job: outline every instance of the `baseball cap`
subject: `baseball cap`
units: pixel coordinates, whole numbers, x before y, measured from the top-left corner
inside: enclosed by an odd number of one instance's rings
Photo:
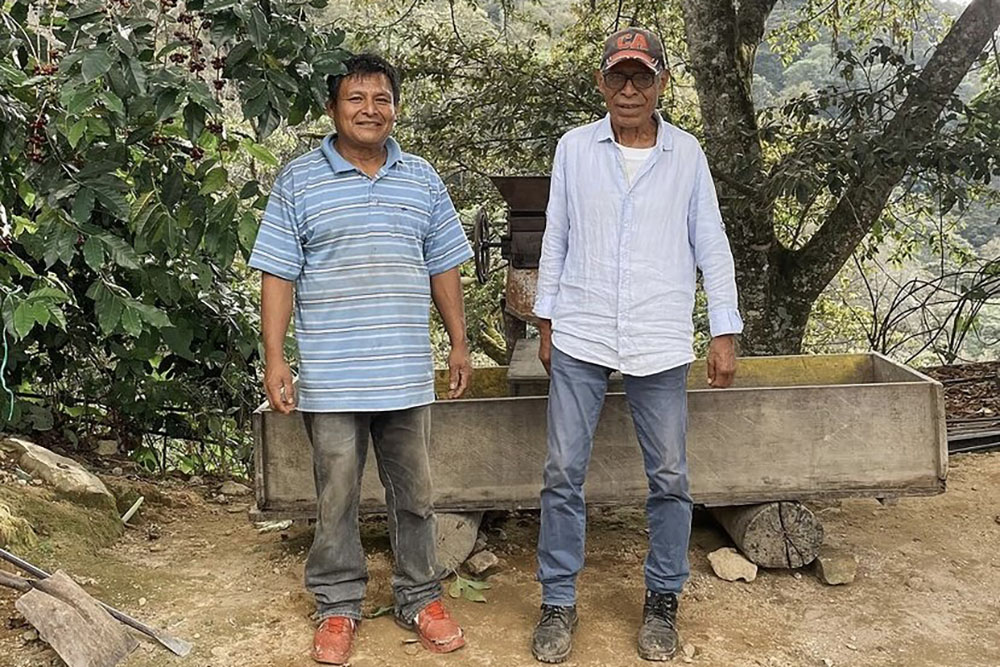
[[[645,29],[630,27],[613,33],[606,41],[600,67],[602,71],[606,71],[618,63],[627,60],[636,60],[644,64],[657,74],[665,70],[665,59],[662,43],[657,35]]]

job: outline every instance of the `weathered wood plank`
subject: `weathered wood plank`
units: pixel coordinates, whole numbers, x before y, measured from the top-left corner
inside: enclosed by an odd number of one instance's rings
[[[839,360],[820,357],[779,358],[775,369],[764,368],[771,359],[744,360],[742,369],[758,379],[782,377],[794,386],[760,387],[747,386],[725,390],[690,389],[688,456],[694,500],[710,506],[854,496],[927,495],[943,491],[946,455],[939,384],[921,381],[872,384],[874,358],[864,355],[847,355]],[[440,401],[433,406],[431,455],[439,508],[455,510],[499,509],[537,506],[545,451],[546,398],[540,397]],[[309,448],[299,415],[285,416],[264,412],[255,416],[260,466],[259,509],[275,517],[283,512],[308,514],[314,497]],[[638,502],[645,497],[647,486],[625,396],[614,394],[608,396],[598,427],[587,486],[588,503]],[[370,459],[361,493],[365,511],[379,510],[385,496]],[[869,383],[823,386],[820,380],[828,371],[836,382],[868,378]]]

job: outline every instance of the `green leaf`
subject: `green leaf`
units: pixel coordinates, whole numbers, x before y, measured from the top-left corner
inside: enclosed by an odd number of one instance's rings
[[[252,157],[270,166],[275,167],[279,165],[278,159],[265,146],[256,143],[248,139],[243,142],[243,146]]]
[[[100,271],[104,263],[104,248],[99,238],[95,236],[90,236],[84,244],[83,249],[84,260],[89,267],[95,271]]]
[[[8,252],[2,252],[0,254],[21,276],[28,277],[37,277],[37,275],[33,269],[24,261],[15,254]]]
[[[469,587],[465,587],[463,590],[463,597],[468,600],[475,602],[485,603],[487,601],[485,597],[482,592],[476,589]]]
[[[492,586],[489,582],[469,579],[462,579],[465,586],[478,590],[487,590],[492,588]]]
[[[448,593],[450,597],[457,599],[462,596],[463,589],[461,585],[460,581],[457,577],[456,580],[451,583],[448,588]]]
[[[224,167],[215,167],[209,171],[204,180],[199,193],[203,195],[214,193],[222,189],[226,186],[228,179],[228,175]]]
[[[312,64],[314,71],[324,75],[333,74],[341,74],[345,69],[343,62],[346,57],[346,53],[340,50],[324,51],[319,54],[313,59]]]
[[[205,108],[198,104],[190,102],[185,106],[184,113],[184,125],[189,139],[193,142],[197,142],[199,136],[203,133],[206,117],[206,112]]]
[[[204,13],[212,13],[219,12],[232,7],[237,4],[237,0],[206,0],[204,7]]]
[[[87,117],[78,120],[72,125],[66,134],[67,139],[70,143],[71,147],[75,149],[87,128]]]
[[[94,208],[96,195],[93,189],[86,187],[81,187],[77,192],[74,198],[72,208],[72,217],[74,221],[83,224],[90,220]]]
[[[140,264],[138,255],[129,243],[121,238],[106,233],[99,238],[104,244],[107,249],[112,261],[117,265],[127,269],[138,269]]]
[[[84,81],[89,82],[98,79],[108,72],[113,64],[114,60],[106,49],[98,46],[84,54],[81,65],[81,69]]]
[[[116,295],[102,282],[98,281],[94,283],[88,293],[94,301],[99,326],[105,335],[110,334],[117,326],[120,321],[124,306],[122,299]]]
[[[259,227],[257,217],[252,213],[248,211],[241,216],[239,223],[238,234],[240,246],[248,256],[252,250],[255,242]]]
[[[121,324],[126,333],[134,337],[138,337],[143,332],[142,319],[140,313],[135,309],[131,307],[125,307],[121,316]]]
[[[100,96],[102,101],[107,109],[108,109],[120,117],[124,117],[125,113],[124,105],[121,99],[113,93],[109,91],[105,91]]]
[[[251,10],[249,26],[248,27],[251,40],[258,49],[262,49],[266,46],[270,33],[270,26],[265,16],[261,10],[255,6]]]
[[[172,352],[185,359],[194,360],[194,356],[190,349],[190,345],[193,338],[193,333],[189,328],[182,326],[173,326],[159,329],[163,339]]]
[[[32,305],[29,301],[25,300],[18,304],[13,314],[13,328],[15,336],[19,339],[23,339],[29,333],[36,323],[35,312]]]
[[[120,219],[127,220],[129,216],[129,205],[123,194],[114,186],[115,179],[110,180],[106,179],[98,181],[90,181],[86,184],[95,191],[97,199],[111,214]]]
[[[157,94],[155,104],[158,122],[162,122],[174,116],[177,112],[180,106],[177,90],[167,89]]]
[[[139,312],[144,320],[151,325],[160,329],[173,326],[170,319],[162,310],[150,305],[137,302],[132,302],[132,307]]]

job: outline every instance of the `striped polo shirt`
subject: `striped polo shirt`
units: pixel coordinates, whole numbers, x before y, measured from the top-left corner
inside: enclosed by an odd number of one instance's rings
[[[295,334],[299,351],[298,410],[313,412],[338,412],[399,410],[431,403],[434,398],[433,365],[429,331],[430,276],[455,268],[473,255],[443,181],[425,159],[402,152],[396,140],[388,139],[386,164],[371,179],[341,156],[334,147],[335,135],[329,135],[320,147],[290,162],[279,175],[273,187],[249,263],[251,267],[295,283]]]

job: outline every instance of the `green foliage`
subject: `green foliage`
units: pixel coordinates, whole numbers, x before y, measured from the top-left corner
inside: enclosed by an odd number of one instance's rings
[[[492,585],[487,582],[471,579],[467,579],[456,573],[454,579],[448,587],[448,592],[449,596],[456,599],[463,598],[470,601],[484,603],[488,601],[482,591],[490,589]]]
[[[81,434],[114,436],[151,467],[167,465],[167,452],[151,449],[148,434],[199,443],[193,452],[178,453],[191,468],[208,465],[212,448],[216,465],[247,459],[246,427],[257,391],[258,328],[254,289],[243,263],[253,244],[260,209],[266,204],[256,164],[272,170],[278,161],[262,143],[282,121],[293,125],[322,115],[326,92],[324,76],[341,68],[343,31],[315,29],[306,8],[324,6],[326,1],[182,0],[89,0],[42,3],[9,0],[4,4],[0,43],[0,148],[7,157],[0,168],[0,222],[4,226],[0,257],[0,309],[9,356],[6,381],[22,396],[14,405],[12,429],[55,428],[75,442]]]

